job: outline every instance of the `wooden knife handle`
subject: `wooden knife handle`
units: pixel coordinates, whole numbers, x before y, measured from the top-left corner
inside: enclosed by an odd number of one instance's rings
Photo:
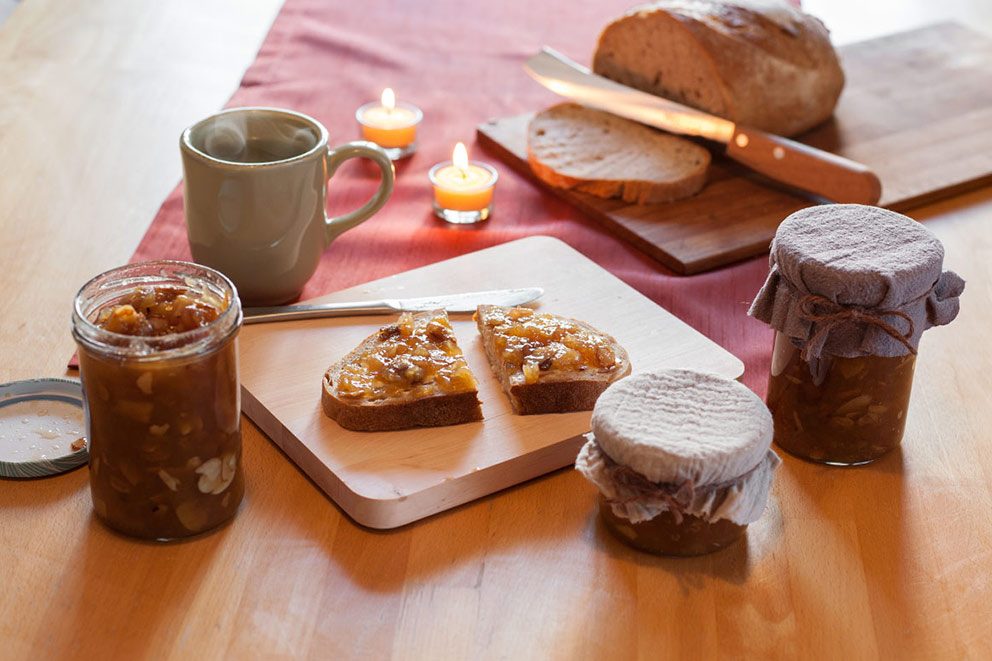
[[[865,165],[785,138],[738,125],[728,145],[727,156],[774,180],[817,195],[837,203],[853,203],[873,205],[880,200],[881,184],[877,176]]]

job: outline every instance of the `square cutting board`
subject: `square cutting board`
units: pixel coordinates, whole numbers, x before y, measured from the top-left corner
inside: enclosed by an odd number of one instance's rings
[[[797,140],[869,165],[879,175],[883,187],[879,206],[901,211],[992,182],[992,39],[954,23],[942,23],[838,48],[847,82],[832,119]],[[532,114],[490,120],[477,128],[478,142],[510,166],[557,196],[561,197],[614,233],[678,273],[693,274],[765,253],[780,222],[789,214],[816,202],[778,186],[720,155],[714,157],[706,187],[697,195],[668,204],[636,205],[548,186],[534,177],[527,162],[526,131]]]
[[[321,407],[321,382],[325,369],[395,317],[369,316],[298,321],[244,326],[240,339],[243,411],[355,521],[375,529],[395,528],[573,463],[590,423],[591,412],[524,416],[515,415],[490,369],[470,313],[450,316],[456,336],[478,381],[484,421],[459,425],[376,433],[347,431],[323,414]],[[534,305],[539,309],[583,320],[614,337],[628,350],[634,372],[664,367],[693,367],[737,379],[744,371],[740,360],[561,241],[539,235],[503,244],[314,299],[308,302],[352,301],[437,295],[469,291],[534,286],[544,287],[546,293]]]

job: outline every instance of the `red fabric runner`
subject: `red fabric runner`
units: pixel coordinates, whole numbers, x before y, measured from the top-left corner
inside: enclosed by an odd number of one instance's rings
[[[353,111],[363,103],[377,98],[384,86],[394,87],[398,97],[419,105],[426,115],[419,132],[419,152],[398,166],[395,194],[378,216],[339,237],[325,253],[302,298],[308,298],[529,235],[551,235],[565,241],[744,360],[747,368],[743,382],[764,395],[772,333],[762,324],[746,316],[746,308],[767,274],[767,259],[760,258],[711,273],[689,277],[675,275],[567,205],[551,197],[474,145],[475,126],[486,119],[537,110],[556,101],[521,70],[523,61],[545,43],[582,62],[589,61],[600,27],[629,6],[630,0],[587,2],[508,0],[484,3],[443,0],[353,2],[346,0],[287,0],[255,60],[228,106],[267,105],[294,109],[315,117],[329,128],[332,145],[358,138]],[[493,217],[479,228],[454,229],[432,217],[427,171],[433,163],[448,159],[455,141],[467,142],[472,157],[491,162],[501,171]],[[167,198],[132,259],[189,258],[180,186]],[[331,211],[335,213],[361,205],[377,184],[372,166],[344,166],[330,186]]]

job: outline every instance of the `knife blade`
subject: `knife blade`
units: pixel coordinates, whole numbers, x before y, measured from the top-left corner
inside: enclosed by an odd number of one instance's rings
[[[774,180],[836,202],[875,204],[880,199],[881,185],[877,176],[865,165],[786,138],[736,124],[730,121],[652,94],[631,88],[596,74],[547,46],[526,62],[525,69],[538,83],[555,93],[584,105],[624,117],[640,123],[680,134],[701,137],[727,145],[727,156]]]
[[[408,311],[412,312],[442,309],[451,313],[461,313],[474,312],[479,305],[492,305],[513,306],[531,302],[544,294],[543,288],[537,287],[468,292],[448,295],[400,299],[385,299],[368,301],[302,305],[259,307],[248,307],[243,310],[245,324],[249,324],[319,318],[384,314]]]

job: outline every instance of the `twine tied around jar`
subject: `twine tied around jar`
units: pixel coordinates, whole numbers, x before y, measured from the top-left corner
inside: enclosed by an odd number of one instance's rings
[[[858,322],[878,328],[902,344],[913,356],[918,352],[911,342],[915,331],[913,319],[905,312],[898,310],[884,309],[880,310],[856,306],[846,306],[839,304],[824,296],[810,294],[801,299],[799,307],[799,317],[816,325],[816,330],[803,346],[800,356],[804,361],[810,362],[812,348],[822,346],[828,334],[839,324],[847,322]],[[902,318],[908,325],[908,329],[904,334],[883,318],[889,316]]]
[[[684,510],[693,501],[695,494],[695,484],[691,481],[686,481],[681,484],[662,484],[651,482],[643,475],[624,465],[614,462],[603,453],[616,481],[624,486],[630,493],[628,497],[608,499],[609,504],[625,505],[645,497],[649,497],[664,501],[668,505],[676,524],[681,524]]]
[[[622,506],[644,499],[650,499],[666,503],[677,525],[682,523],[684,513],[691,508],[697,497],[728,489],[747,480],[749,476],[760,468],[764,462],[759,462],[752,468],[739,476],[723,482],[701,485],[696,485],[691,479],[678,483],[654,483],[642,474],[623,464],[617,463],[597,446],[612,479],[628,493],[624,498],[606,498],[609,504]]]
[[[791,215],[780,224],[771,246],[768,277],[747,313],[787,337],[804,357],[814,375],[824,375],[832,358],[912,356],[925,330],[952,322],[958,313],[965,281],[952,271],[943,271],[944,250],[939,240],[920,223],[890,210],[858,205],[823,205],[810,206]]]

